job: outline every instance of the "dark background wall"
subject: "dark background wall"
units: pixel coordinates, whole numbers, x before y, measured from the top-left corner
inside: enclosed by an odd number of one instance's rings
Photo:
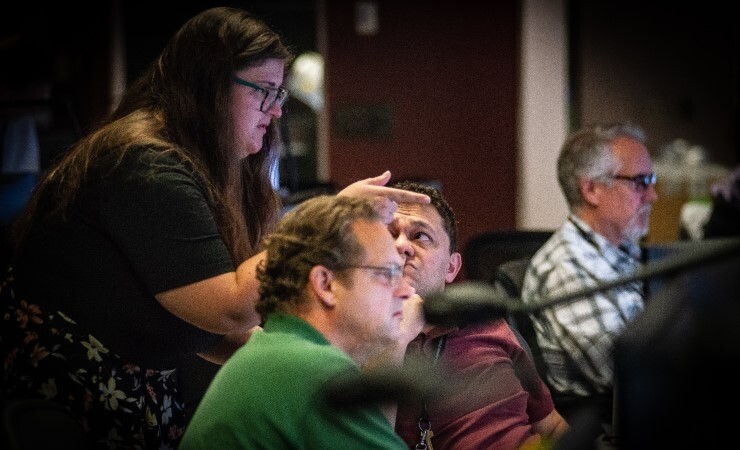
[[[136,0],[120,0],[126,26],[127,70],[129,78],[135,77],[150,62],[155,59],[173,33],[186,21],[199,12],[209,7],[220,6],[235,6],[250,11],[270,24],[274,29],[282,34],[287,42],[299,53],[308,50],[316,50],[316,0],[264,0],[230,1],[198,0],[177,3],[159,2]]]
[[[738,27],[740,15],[734,5],[728,2],[708,1],[650,1],[626,0],[618,2],[581,1],[571,1],[571,51],[573,66],[571,85],[575,95],[573,112],[576,123],[621,119],[628,118],[646,127],[654,151],[680,137],[705,148],[714,162],[730,166],[740,163],[738,115]]]
[[[377,35],[363,36],[354,32],[354,3],[338,0],[327,2],[326,63],[326,86],[329,115],[328,145],[331,178],[340,185],[390,169],[395,177],[438,181],[457,214],[462,244],[475,233],[493,229],[513,229],[515,225],[516,175],[516,150],[518,1],[504,1],[466,4],[465,8],[424,7],[421,2],[378,1],[379,25]]]

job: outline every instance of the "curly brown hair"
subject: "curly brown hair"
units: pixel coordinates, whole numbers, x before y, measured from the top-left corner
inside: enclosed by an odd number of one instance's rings
[[[321,195],[303,202],[287,213],[279,223],[275,231],[265,238],[264,244],[267,254],[265,261],[257,268],[257,276],[260,282],[260,299],[255,307],[264,320],[272,312],[288,312],[300,309],[303,302],[303,292],[307,284],[309,273],[314,266],[320,265],[334,271],[361,263],[365,256],[365,251],[352,230],[352,225],[358,221],[381,221],[381,216],[368,200],[354,197]]]

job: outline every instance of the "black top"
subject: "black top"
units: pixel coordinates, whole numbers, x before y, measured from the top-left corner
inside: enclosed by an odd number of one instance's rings
[[[191,325],[169,313],[155,300],[155,294],[234,270],[234,264],[218,232],[205,191],[187,168],[172,156],[166,157],[142,150],[134,153],[112,171],[109,165],[100,164],[89,174],[85,185],[64,221],[59,218],[33,226],[14,263],[17,281],[27,287],[30,300],[44,308],[55,308],[66,314],[110,349],[132,362],[151,369],[170,369],[181,354],[205,350],[220,338]]]

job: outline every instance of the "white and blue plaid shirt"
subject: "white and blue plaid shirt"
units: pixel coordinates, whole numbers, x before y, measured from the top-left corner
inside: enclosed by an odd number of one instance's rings
[[[611,392],[613,380],[613,345],[616,338],[644,307],[642,282],[636,281],[546,309],[533,317],[537,336],[548,370],[547,378],[551,387],[558,392],[579,395],[588,395]],[[564,223],[533,257],[523,282],[522,299],[526,304],[535,305],[545,303],[550,299],[632,274],[640,267],[640,247],[635,243],[626,243],[618,248],[574,215],[570,215]]]

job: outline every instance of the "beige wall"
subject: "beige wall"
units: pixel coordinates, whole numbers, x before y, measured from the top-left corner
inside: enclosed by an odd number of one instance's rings
[[[556,162],[559,149],[568,131],[568,104],[567,93],[568,83],[566,11],[562,0],[543,1],[539,0],[523,0],[521,36],[519,143],[521,156],[518,162],[518,184],[517,227],[521,229],[554,229],[561,224],[567,213],[567,206],[556,181]]]

